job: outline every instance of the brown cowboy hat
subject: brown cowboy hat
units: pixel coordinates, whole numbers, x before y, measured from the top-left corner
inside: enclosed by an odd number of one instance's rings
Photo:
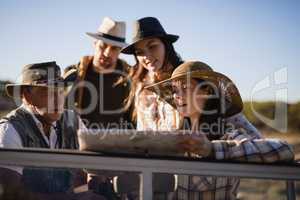
[[[7,84],[6,87],[6,92],[9,96],[14,98],[18,97],[19,99],[20,95],[22,86],[23,87],[65,87],[65,82],[63,78],[61,76],[61,71],[59,66],[54,61],[52,62],[47,62],[41,63],[29,64],[25,66],[24,67],[21,74],[21,81],[20,83],[12,84]]]
[[[241,97],[237,88],[233,82],[226,76],[224,74],[213,71],[211,67],[206,64],[202,62],[196,61],[190,61],[182,64],[177,67],[172,74],[170,78],[164,80],[154,84],[145,87],[145,88],[153,91],[159,94],[162,99],[163,99],[175,107],[173,99],[171,83],[172,80],[192,78],[199,79],[206,81],[212,84],[217,88],[221,95],[224,95],[225,104],[224,115],[228,117],[241,112],[243,108],[243,103]]]
[[[127,54],[134,54],[134,45],[138,42],[144,39],[152,37],[156,37],[163,38],[172,43],[176,42],[178,40],[179,36],[171,34],[166,33],[166,32],[163,27],[160,23],[158,19],[153,17],[146,17],[138,20],[134,22],[134,27],[132,43],[126,47],[121,50],[122,53]]]

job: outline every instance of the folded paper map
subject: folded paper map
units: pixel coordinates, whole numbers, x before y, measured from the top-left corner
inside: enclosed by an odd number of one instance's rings
[[[100,152],[117,153],[138,154],[155,155],[176,156],[180,155],[177,146],[178,138],[178,134],[182,134],[181,131],[172,131],[174,132],[166,131],[147,131],[125,130],[113,129],[109,130],[93,129],[87,130],[79,130],[78,133],[79,140],[80,150],[96,151]]]

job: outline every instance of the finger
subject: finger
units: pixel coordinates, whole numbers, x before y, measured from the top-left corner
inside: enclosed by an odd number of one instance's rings
[[[199,152],[201,148],[197,146],[193,145],[191,145],[183,144],[179,146],[179,149],[181,149],[188,152],[194,152],[192,153]]]
[[[192,140],[183,140],[185,141],[180,141],[176,144],[183,145],[191,146],[198,145],[197,142],[196,142]]]

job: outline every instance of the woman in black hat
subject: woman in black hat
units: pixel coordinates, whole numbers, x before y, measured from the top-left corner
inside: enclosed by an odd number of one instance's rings
[[[136,109],[134,117],[137,119],[137,129],[142,130],[169,130],[178,128],[179,120],[178,112],[168,104],[162,101],[160,101],[158,95],[150,91],[143,90],[144,86],[151,84],[169,77],[174,69],[183,62],[176,52],[172,44],[178,40],[179,36],[166,33],[166,32],[158,20],[153,17],[146,17],[140,19],[135,22],[134,27],[135,29],[132,43],[128,46],[124,48],[121,52],[127,54],[133,54],[136,60],[136,64],[129,75],[132,82],[131,88],[132,87],[127,103],[130,104],[135,101]]]
[[[144,89],[146,86],[170,77],[175,68],[184,62],[176,52],[172,44],[178,40],[179,36],[167,33],[157,19],[153,17],[146,17],[135,21],[133,39],[132,43],[121,51],[122,53],[134,55],[136,63],[129,75],[129,77],[132,81],[130,94],[127,100],[128,107],[133,102],[135,102],[135,109],[134,116],[137,121],[137,130],[172,130],[180,128],[182,124],[182,118],[174,107],[164,101],[160,100],[160,96],[163,92],[159,92],[160,94]],[[241,113],[226,118],[226,121],[232,123],[237,127],[242,127],[248,130],[255,137],[261,137],[260,133],[257,130]]]

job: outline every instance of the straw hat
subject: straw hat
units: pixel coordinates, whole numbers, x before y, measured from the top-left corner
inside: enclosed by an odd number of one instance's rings
[[[172,105],[175,106],[173,99],[171,84],[171,80],[191,78],[200,79],[208,82],[214,85],[219,90],[220,94],[224,96],[225,103],[224,112],[223,112],[225,116],[231,116],[241,112],[243,108],[243,103],[241,97],[237,88],[233,82],[226,76],[224,74],[213,71],[211,67],[206,64],[202,62],[196,61],[189,61],[191,62],[186,62],[180,65],[175,69],[170,78],[164,80],[154,84],[144,87],[147,89],[151,90],[159,94],[163,100],[164,99]]]

